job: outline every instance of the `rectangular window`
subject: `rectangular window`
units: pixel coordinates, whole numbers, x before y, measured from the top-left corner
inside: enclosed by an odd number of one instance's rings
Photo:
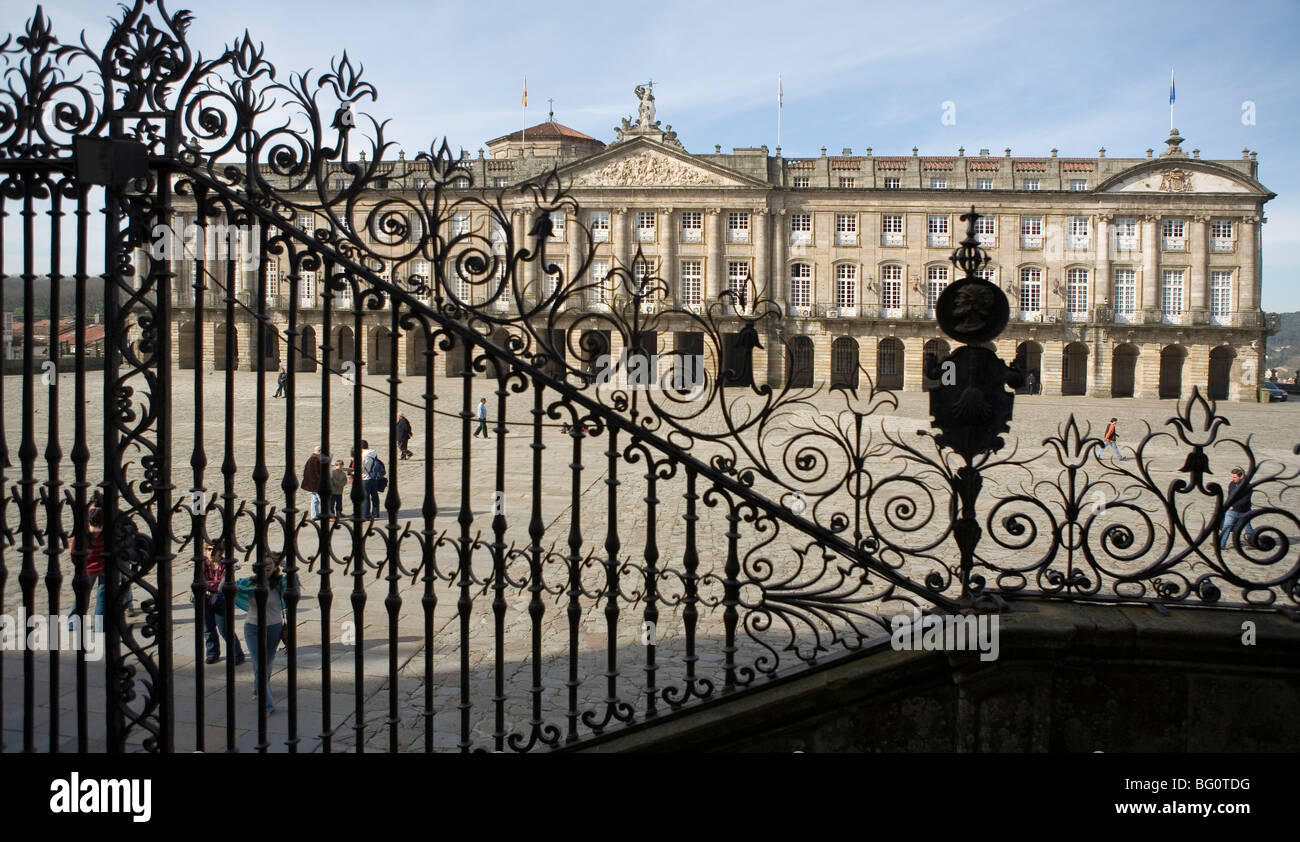
[[[850,176],[839,176],[838,182],[840,188],[855,188],[855,178]]]
[[[856,214],[848,214],[836,213],[836,245],[847,246],[854,246],[858,244],[858,230]]]
[[[609,261],[601,259],[591,261],[588,278],[590,283],[596,284],[596,288],[588,293],[596,302],[608,304],[611,300],[614,280],[610,275]]]
[[[898,265],[886,265],[881,268],[881,306],[888,311],[901,311],[902,305],[902,267]]]
[[[1027,191],[1039,191],[1039,179],[1025,179],[1023,182],[1023,189]]]
[[[836,307],[842,311],[846,309],[854,309],[857,305],[857,266],[850,264],[840,264],[835,267],[836,283]]]
[[[793,179],[793,187],[797,189],[809,188],[809,177],[805,176],[795,176]]]
[[[565,238],[565,232],[567,221],[567,215],[565,211],[549,211],[552,226],[551,239],[555,241],[563,241]]]
[[[1022,320],[1035,320],[1041,315],[1042,305],[1042,273],[1040,268],[1026,267],[1021,270],[1020,295],[1020,307]]]
[[[1183,219],[1164,219],[1162,223],[1162,229],[1163,249],[1167,251],[1185,251],[1185,225]]]
[[[651,211],[639,211],[636,215],[635,242],[644,243],[654,242],[655,238],[656,218],[656,214]]]
[[[1066,301],[1068,314],[1075,319],[1086,314],[1088,306],[1088,273],[1087,269],[1074,268],[1067,270]]]
[[[701,260],[683,260],[680,265],[681,291],[681,297],[683,305],[701,305],[703,294]]]
[[[978,178],[976,181],[976,190],[993,190],[993,180],[990,178]]]
[[[1231,220],[1211,220],[1210,226],[1211,240],[1211,247],[1213,252],[1228,253],[1234,251],[1233,226]]]
[[[976,238],[981,246],[988,248],[996,246],[996,217],[989,215],[979,217],[976,221],[975,227]]]
[[[311,234],[314,230],[314,216],[305,214],[298,217],[298,226],[306,233]]]
[[[492,186],[495,188],[503,188],[508,186],[509,182],[508,177],[500,176],[494,176],[492,180]]]
[[[1211,275],[1211,316],[1218,323],[1226,323],[1230,318],[1232,310],[1232,271],[1213,271]]]
[[[1067,243],[1070,250],[1085,251],[1090,248],[1090,229],[1088,217],[1069,217],[1068,222],[1068,238]]]
[[[1136,310],[1136,269],[1116,269],[1115,274],[1115,286],[1116,292],[1115,311],[1118,320],[1130,320]]]
[[[680,237],[681,242],[702,242],[702,212],[696,211],[683,211],[681,214]]]
[[[1179,320],[1184,312],[1184,272],[1180,270],[1164,270],[1162,274],[1161,307],[1166,320]]]
[[[610,212],[606,210],[597,210],[590,213],[590,224],[592,241],[597,243],[610,241]]]
[[[507,236],[505,227],[495,215],[488,216],[489,224],[489,237],[492,247],[495,252],[503,252],[507,242]]]
[[[748,261],[728,261],[727,269],[728,288],[734,296],[732,300],[733,305],[739,308],[744,308],[748,305],[749,279],[750,274]]]
[[[950,245],[949,220],[948,215],[929,215],[927,222],[927,242],[930,247],[945,247]]]
[[[1042,217],[1021,216],[1021,249],[1042,249]]]
[[[727,222],[727,243],[749,243],[750,223],[750,214],[743,212],[729,212]]]
[[[268,304],[274,304],[277,295],[279,284],[279,263],[275,260],[268,260],[266,263],[267,268],[266,273],[266,299]],[[309,274],[302,271],[299,276]],[[224,277],[220,280],[224,284]]]
[[[808,213],[792,213],[790,223],[791,245],[812,245],[812,215]]]
[[[947,189],[948,186],[946,177],[932,177],[930,180],[930,189]]]
[[[798,308],[810,308],[812,304],[812,272],[811,265],[804,263],[795,263],[791,268],[790,288],[791,306]]]
[[[1070,179],[1068,189],[1072,192],[1083,192],[1087,190],[1087,183],[1086,179]]]
[[[901,189],[901,179],[897,177],[886,177],[884,180],[884,189]]]
[[[453,215],[450,233],[452,237],[462,236],[469,234],[470,228],[470,214],[466,212],[460,212]]]
[[[1139,244],[1138,225],[1136,219],[1126,218],[1115,219],[1115,250],[1120,251],[1133,251],[1138,249]]]
[[[886,214],[881,217],[882,246],[904,246],[904,239],[903,215],[899,214]]]
[[[927,268],[926,302],[928,319],[933,317],[935,304],[939,296],[948,283],[949,275],[948,266],[932,266]]]

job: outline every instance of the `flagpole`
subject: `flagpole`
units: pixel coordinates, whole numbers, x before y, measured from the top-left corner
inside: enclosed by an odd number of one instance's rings
[[[523,83],[523,91],[521,109],[521,139],[520,152],[521,158],[524,157],[526,146],[525,147],[526,137],[526,119],[527,93],[526,76],[524,76]]]
[[[782,79],[780,72],[778,75],[778,118],[776,144],[778,150],[781,146],[781,120],[783,101]]]
[[[1171,69],[1170,105],[1170,132],[1173,133],[1175,122],[1174,116],[1175,94],[1174,70]]]

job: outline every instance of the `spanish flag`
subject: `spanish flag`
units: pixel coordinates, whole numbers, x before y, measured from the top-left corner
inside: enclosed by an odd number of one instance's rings
[[[522,100],[522,107],[527,107],[527,90],[526,77],[524,77],[523,91]]]

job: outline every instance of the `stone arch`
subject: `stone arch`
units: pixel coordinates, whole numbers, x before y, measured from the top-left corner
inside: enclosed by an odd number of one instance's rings
[[[846,336],[842,336],[835,339],[832,344],[830,382],[831,388],[842,387],[857,389],[859,381],[859,345],[856,339]]]
[[[1237,355],[1235,349],[1227,345],[1221,345],[1211,350],[1209,357],[1209,364],[1207,390],[1207,397],[1212,400],[1225,400],[1229,398],[1232,365]]]
[[[274,324],[270,322],[262,322],[260,329],[262,337],[260,351],[262,357],[261,362],[262,371],[277,372],[280,364],[280,344],[281,338]],[[259,352],[255,348],[255,353]]]
[[[294,369],[299,372],[315,372],[318,366],[317,359],[317,348],[316,329],[311,325],[304,325],[301,329],[298,341],[298,358]]]
[[[801,335],[792,338],[789,345],[787,362],[788,370],[787,385],[791,388],[807,388],[813,386],[814,376],[814,364],[813,360],[814,350],[812,338]]]
[[[238,350],[239,342],[238,333],[224,321],[216,326],[214,336],[214,370],[225,370],[237,368],[239,363],[239,354]]]
[[[456,334],[450,332],[446,334],[450,346],[446,353],[446,365],[445,372],[448,377],[473,377],[474,373],[470,364],[472,357],[472,344],[466,342]]]
[[[1089,350],[1086,344],[1079,342],[1074,342],[1067,345],[1063,350],[1062,369],[1062,395],[1071,396],[1087,395],[1088,382],[1088,366]]]
[[[1176,344],[1163,347],[1161,354],[1158,398],[1163,399],[1176,399],[1181,398],[1183,369],[1187,356],[1187,350],[1181,345]]]
[[[194,322],[183,322],[178,329],[178,368],[183,369],[195,369],[198,352],[196,341],[197,329]]]
[[[930,374],[932,368],[936,369],[940,361],[950,353],[949,345],[944,339],[934,338],[926,342],[923,349],[922,387],[924,391],[929,391],[939,387],[941,381],[937,379],[931,379]]]
[[[876,387],[880,389],[898,390],[903,388],[904,376],[905,351],[903,342],[895,337],[886,337],[879,342],[877,350],[877,366]]]
[[[369,362],[367,369],[367,374],[380,374],[385,375],[392,374],[391,357],[393,347],[393,333],[385,326],[375,326],[370,328],[367,339],[367,352],[366,357]]]
[[[431,361],[427,354],[429,347],[427,331],[423,326],[417,324],[414,328],[406,332],[406,357],[405,376],[419,376],[424,375]]]
[[[1135,397],[1136,370],[1139,353],[1137,346],[1131,343],[1123,343],[1116,346],[1112,353],[1111,397]]]
[[[359,369],[359,354],[352,327],[341,325],[333,328],[331,342],[332,347],[331,360],[331,369],[340,370],[345,362],[354,362]]]
[[[1020,342],[1016,349],[1015,363],[1026,376],[1025,382],[1016,392],[1023,394],[1029,394],[1041,391],[1042,361],[1043,346],[1034,340]],[[1032,387],[1028,376],[1033,373],[1033,380]]]

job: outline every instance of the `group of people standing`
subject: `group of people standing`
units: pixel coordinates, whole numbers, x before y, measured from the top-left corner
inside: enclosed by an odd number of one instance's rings
[[[223,589],[225,575],[223,542],[219,540],[207,545],[203,566],[206,593],[203,606],[205,631],[205,664],[215,664],[221,659],[220,639],[225,639],[227,656],[233,652],[236,666],[243,664],[246,659],[241,643],[230,622],[235,608],[245,610],[244,635],[253,663],[257,663],[260,651],[257,630],[261,615],[253,590],[252,578],[237,580],[233,606],[228,605]],[[266,629],[266,645],[265,668],[255,684],[252,696],[255,700],[261,698],[268,712],[274,712],[274,705],[269,682],[272,662],[280,644],[284,627],[283,598],[286,582],[280,565],[282,554],[273,552],[266,552],[264,577],[267,588],[265,603]]]

